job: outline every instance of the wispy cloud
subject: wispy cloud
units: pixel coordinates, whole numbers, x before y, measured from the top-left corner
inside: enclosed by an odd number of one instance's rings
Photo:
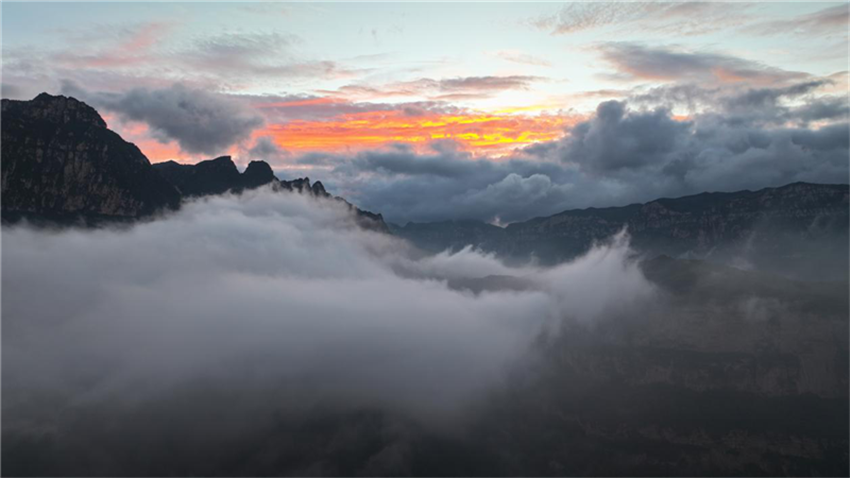
[[[607,76],[624,80],[689,81],[704,83],[733,83],[744,82],[761,85],[778,83],[807,78],[808,73],[789,71],[725,54],[700,51],[693,51],[670,47],[650,46],[634,43],[605,43],[598,48],[602,58],[616,69],[616,74]]]
[[[748,20],[747,10],[751,7],[745,4],[698,2],[583,2],[566,4],[556,12],[531,19],[530,23],[534,26],[555,35],[562,35],[607,28],[612,29],[628,28],[632,31],[637,30],[659,32],[681,35],[696,35],[709,33],[743,24]]]
[[[850,24],[850,5],[844,3],[839,5],[828,7],[813,13],[790,19],[761,22],[745,28],[746,32],[764,35],[803,35],[808,37],[817,36],[838,35],[846,38],[848,34],[848,24]]]
[[[489,52],[486,54],[510,62],[525,65],[548,67],[552,66],[551,62],[539,56],[535,55],[515,49],[509,50],[501,50]]]
[[[90,37],[77,38],[82,42],[92,45],[92,51],[84,53],[85,48],[75,48],[57,52],[51,57],[52,61],[65,65],[80,68],[118,68],[143,64],[155,61],[154,48],[160,42],[174,29],[175,25],[169,22],[147,22],[119,28],[105,28],[112,33],[96,38]],[[114,41],[103,42],[104,37],[114,37]],[[65,34],[74,39],[74,34],[69,32]]]
[[[548,81],[544,77],[524,75],[508,75],[506,76],[481,76],[455,77],[439,79],[425,78],[381,85],[349,84],[332,91],[324,90],[318,93],[343,96],[362,100],[367,99],[384,99],[396,97],[422,98],[436,100],[467,99],[488,98],[505,91],[529,89],[534,83]]]

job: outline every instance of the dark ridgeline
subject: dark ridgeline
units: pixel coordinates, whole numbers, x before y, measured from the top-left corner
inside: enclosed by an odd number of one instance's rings
[[[153,167],[185,197],[196,197],[220,194],[228,192],[239,193],[243,191],[268,185],[275,191],[295,192],[338,201],[348,207],[355,215],[357,223],[363,228],[389,234],[389,230],[381,215],[362,210],[352,205],[340,197],[333,196],[327,192],[319,180],[311,185],[309,177],[290,180],[277,180],[270,166],[265,161],[251,161],[243,173],[239,173],[230,156],[223,156],[214,159],[203,161],[193,165],[182,164],[171,161],[153,164]]]
[[[242,185],[242,176],[229,156],[223,156],[218,158],[200,162],[194,165],[183,164],[172,161],[153,164],[154,168],[183,195],[187,197],[194,197],[208,195],[222,194],[232,189],[236,185]],[[275,178],[271,177],[268,182]]]
[[[179,208],[182,199],[230,192],[238,193],[270,184],[277,191],[300,192],[318,197],[335,199],[345,204],[354,212],[358,224],[373,231],[389,232],[381,215],[358,209],[341,198],[330,196],[319,181],[311,185],[309,179],[278,180],[269,165],[263,161],[252,161],[242,174],[228,155],[189,166],[171,161],[152,165],[137,147],[109,129],[95,109],[73,98],[42,93],[30,101],[2,100],[2,219],[5,224],[25,218],[35,223],[96,225],[106,222],[131,221]]]
[[[633,248],[650,256],[664,254],[676,257],[699,258],[783,273],[795,272],[795,277],[846,278],[848,267],[848,185],[794,183],[782,187],[727,193],[705,193],[673,199],[667,198],[622,207],[592,208],[565,211],[554,215],[511,224],[503,228],[477,221],[449,221],[433,223],[409,223],[404,226],[390,225],[394,234],[408,239],[421,248],[432,251],[462,248],[468,244],[519,260],[526,260],[533,255],[545,264],[557,264],[586,252],[594,243],[610,237],[625,227],[629,231]]]

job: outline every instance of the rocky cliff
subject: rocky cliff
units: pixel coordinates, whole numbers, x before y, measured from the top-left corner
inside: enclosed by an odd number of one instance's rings
[[[108,129],[106,123],[94,109],[73,98],[42,94],[30,101],[2,100],[2,208],[4,221],[14,220],[23,216],[65,221],[83,217],[128,219],[150,214],[159,210],[176,208],[180,200],[180,193],[154,170],[147,159],[136,146],[123,140],[119,135]]]

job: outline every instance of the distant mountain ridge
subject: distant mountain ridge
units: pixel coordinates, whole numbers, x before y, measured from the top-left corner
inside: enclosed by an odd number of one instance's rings
[[[152,165],[138,148],[107,128],[106,123],[95,109],[74,98],[43,93],[28,102],[2,99],[2,220],[7,223],[24,218],[38,222],[96,224],[113,221],[131,221],[160,212],[178,209],[183,199],[227,192],[236,193],[270,184],[277,191],[302,192],[313,196],[340,200],[353,211],[359,224],[367,229],[389,232],[381,215],[358,209],[343,199],[331,196],[320,182],[310,184],[309,178],[279,181],[265,161],[252,161],[241,174],[230,157],[224,156],[192,165],[186,165],[171,161]]]
[[[664,254],[676,257],[708,258],[741,266],[783,272],[778,266],[808,269],[804,275],[844,276],[847,272],[848,211],[849,185],[794,183],[782,187],[727,193],[705,193],[678,198],[666,198],[620,207],[578,209],[511,224],[503,228],[477,221],[452,221],[422,224],[410,223],[404,226],[391,225],[392,232],[427,250],[436,251],[461,248],[468,245],[519,260],[535,257],[546,265],[568,260],[586,251],[595,242],[602,241],[625,228],[630,233],[634,249],[653,255]]]

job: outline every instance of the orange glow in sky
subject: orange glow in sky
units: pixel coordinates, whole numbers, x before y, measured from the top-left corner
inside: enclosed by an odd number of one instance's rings
[[[511,114],[514,110],[491,113],[473,112],[454,114],[427,113],[412,116],[402,111],[390,110],[362,112],[340,115],[328,120],[294,120],[289,122],[268,124],[252,134],[252,139],[243,148],[249,147],[257,137],[270,136],[282,148],[294,153],[313,151],[340,152],[377,148],[394,143],[408,144],[418,151],[425,151],[432,140],[454,140],[463,149],[472,153],[498,156],[509,153],[512,149],[543,141],[552,141],[562,136],[566,129],[581,119],[577,116]],[[220,155],[239,155],[239,148],[235,146],[214,155],[189,154],[181,150],[176,141],[163,143],[151,137],[147,124],[133,122],[119,123],[107,114],[106,119],[125,139],[136,144],[152,163],[168,160],[190,163]]]
[[[574,120],[561,116],[527,116],[485,113],[408,115],[401,111],[373,111],[341,115],[327,121],[310,121],[300,120],[267,126],[261,134],[272,136],[281,147],[291,151],[334,151],[375,147],[390,143],[405,143],[424,146],[432,140],[452,139],[470,151],[496,153],[532,143],[557,139]]]

